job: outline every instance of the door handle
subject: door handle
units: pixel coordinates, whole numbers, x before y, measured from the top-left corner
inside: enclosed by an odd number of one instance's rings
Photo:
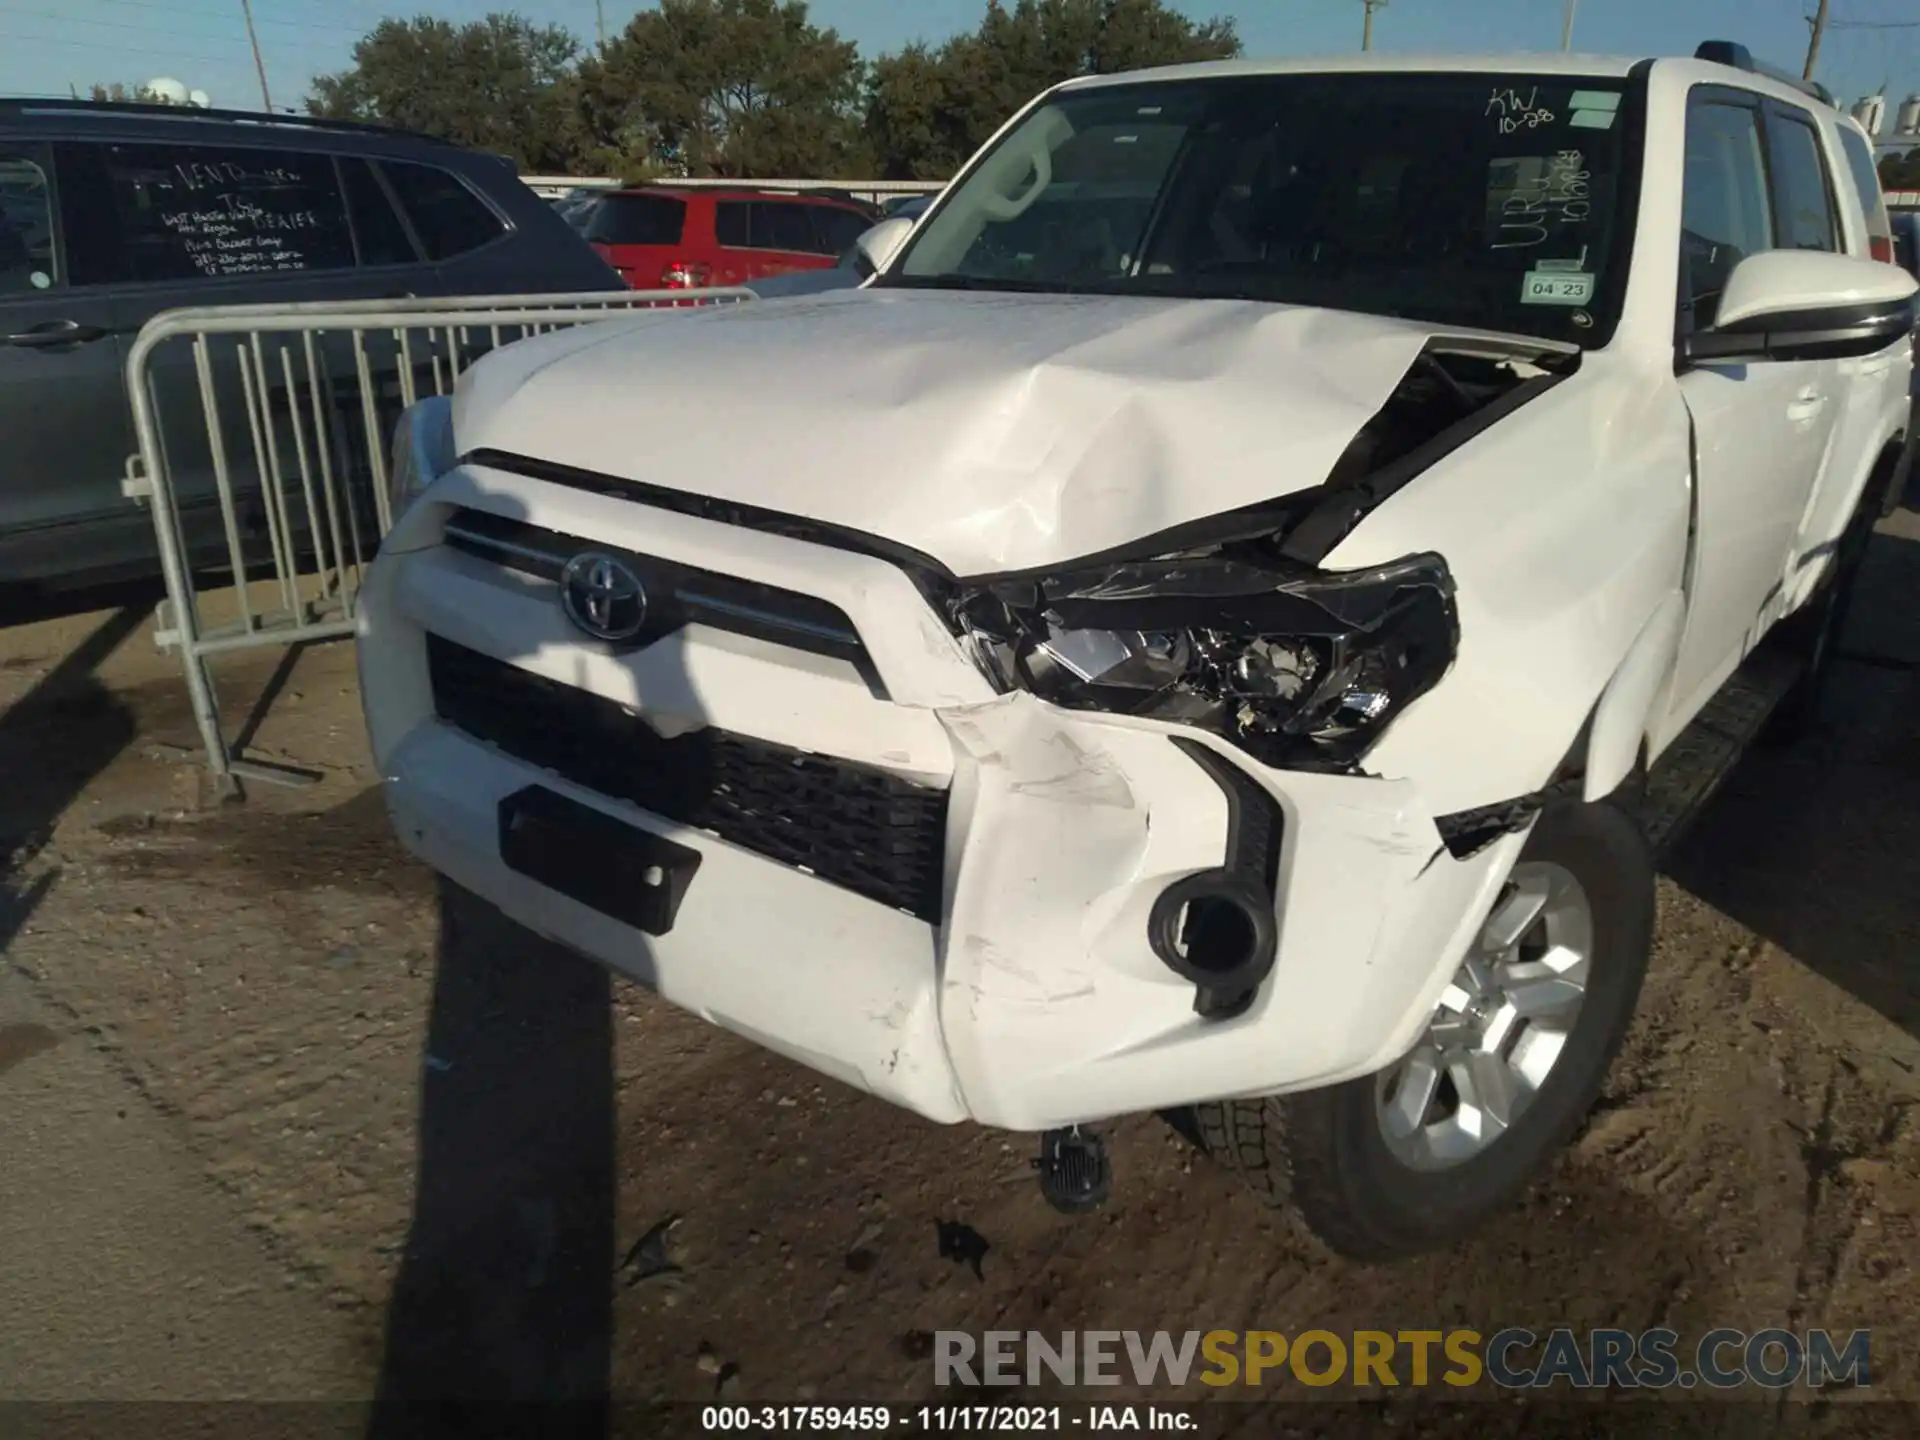
[[[101,339],[110,332],[101,327],[81,324],[70,320],[56,320],[34,326],[25,331],[8,335],[5,340],[9,345],[22,348],[50,348],[89,343]]]

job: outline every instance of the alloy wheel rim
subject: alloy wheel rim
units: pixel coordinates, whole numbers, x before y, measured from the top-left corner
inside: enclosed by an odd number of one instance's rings
[[[1386,1146],[1405,1164],[1419,1170],[1447,1170],[1482,1155],[1521,1120],[1558,1064],[1576,1026],[1586,997],[1594,934],[1592,904],[1572,871],[1547,861],[1517,864],[1418,1042],[1407,1056],[1381,1073],[1376,1085],[1376,1109]]]

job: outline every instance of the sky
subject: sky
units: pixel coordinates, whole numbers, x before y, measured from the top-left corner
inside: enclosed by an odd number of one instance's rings
[[[208,92],[217,106],[257,110],[263,103],[242,16],[242,0],[0,0],[0,94],[62,95],[97,82],[143,83],[164,75]],[[562,24],[591,44],[597,23],[594,0],[251,0],[274,108],[297,107],[313,75],[349,67],[353,42],[385,15],[427,13],[461,21],[512,8],[540,22]],[[1760,57],[1799,72],[1815,0],[1576,0],[1574,49],[1611,54],[1688,54],[1705,37],[1738,40]],[[1386,0],[1374,15],[1374,48],[1395,51],[1513,51],[1559,49],[1566,0]],[[1920,27],[1875,29],[1875,23],[1920,21],[1912,0],[1835,0],[1816,75],[1846,101],[1886,86],[1891,106],[1920,87]],[[1178,0],[1177,8],[1195,16],[1232,15],[1250,55],[1295,56],[1352,51],[1360,46],[1363,0]],[[858,42],[868,58],[916,39],[936,42],[977,24],[986,0],[811,0],[814,21]],[[642,5],[631,0],[601,0],[608,34],[615,34]]]

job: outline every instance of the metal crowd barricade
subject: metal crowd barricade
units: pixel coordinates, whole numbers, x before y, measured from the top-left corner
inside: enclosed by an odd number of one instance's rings
[[[754,298],[746,289],[407,299],[187,308],[161,313],[142,327],[124,369],[139,450],[130,460],[125,492],[150,505],[166,587],[156,641],[181,653],[196,723],[217,782],[243,777],[297,784],[309,777],[278,767],[237,760],[226,745],[208,659],[219,654],[350,636],[362,574],[390,525],[388,469],[392,431],[403,409],[425,394],[445,394],[480,355],[531,334],[614,318],[616,312],[739,303]],[[232,615],[215,616],[195,577],[217,567],[231,579]]]

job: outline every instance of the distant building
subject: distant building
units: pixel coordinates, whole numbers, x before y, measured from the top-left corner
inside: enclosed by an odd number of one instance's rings
[[[1870,137],[1878,138],[1885,119],[1885,98],[1883,94],[1875,94],[1856,101],[1851,111],[1852,117],[1859,122]]]

